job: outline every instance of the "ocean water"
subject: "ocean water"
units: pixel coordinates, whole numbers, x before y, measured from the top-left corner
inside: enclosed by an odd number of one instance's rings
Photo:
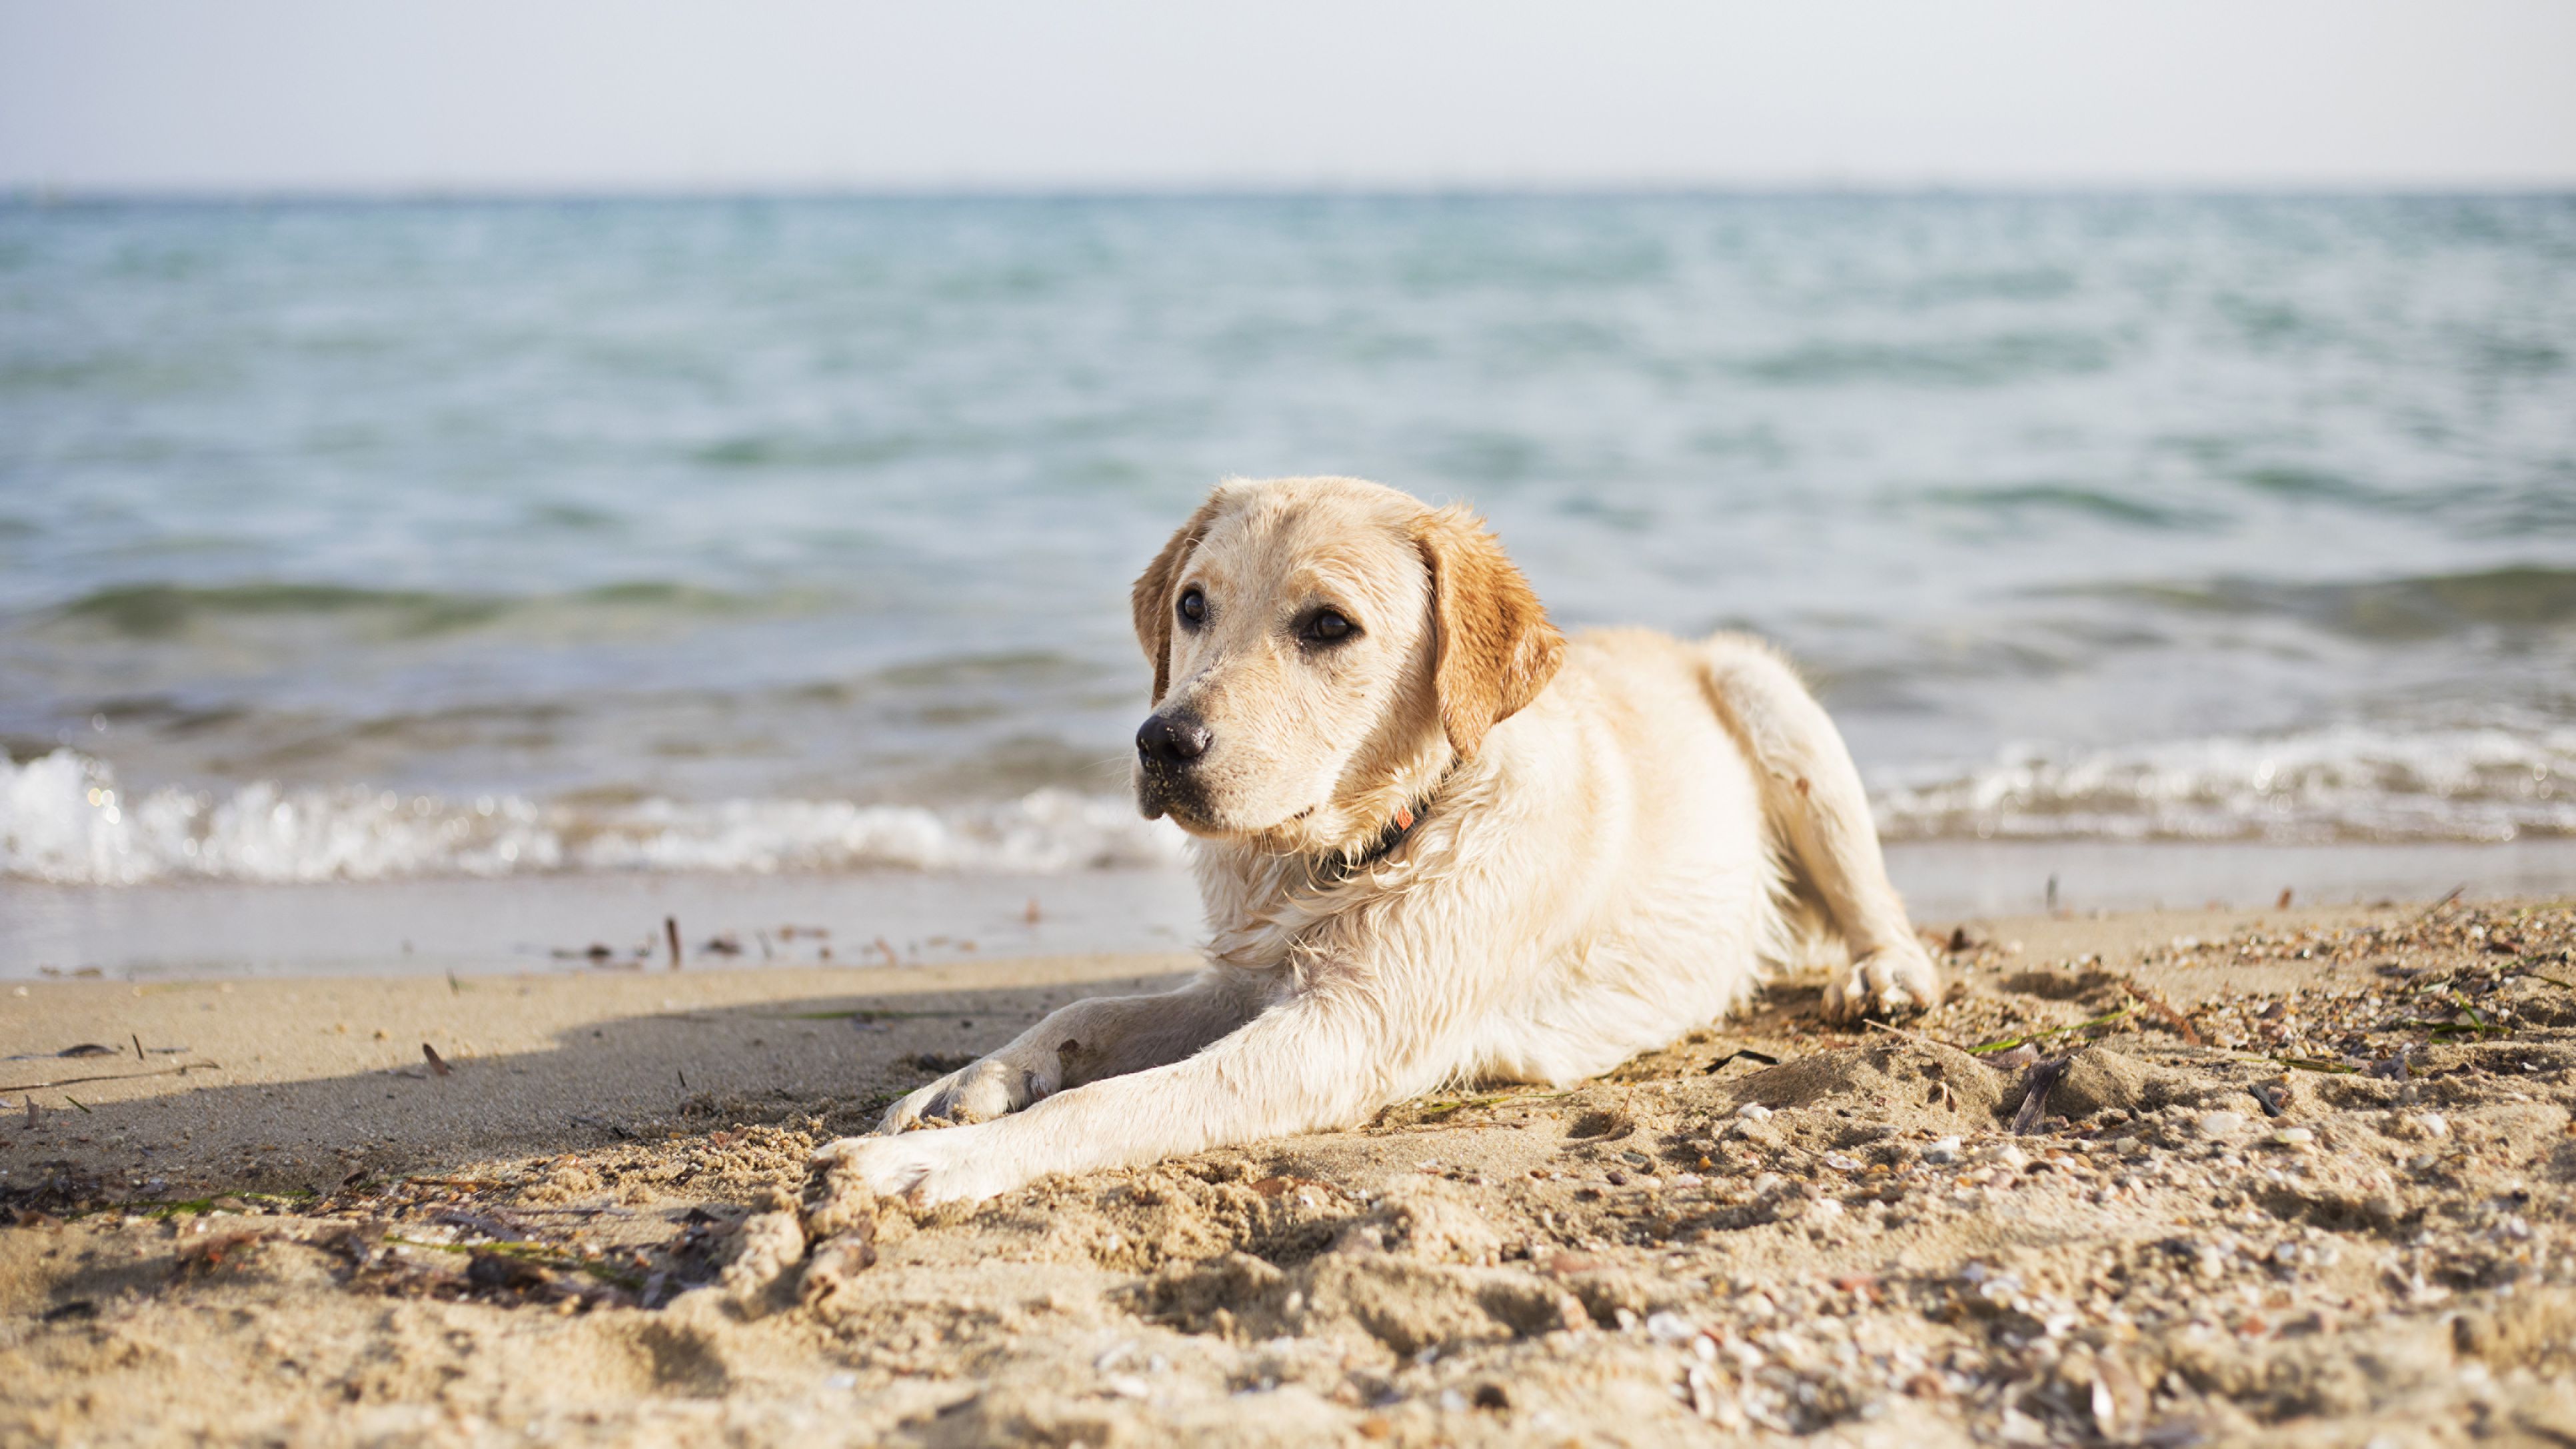
[[[1903,840],[2491,841],[2576,836],[2576,198],[1718,197],[635,200],[627,202],[0,205],[0,876],[74,884],[355,879],[566,872],[921,869],[1024,877],[1174,860],[1179,843],[1123,801],[1124,759],[1148,681],[1124,608],[1127,583],[1214,478],[1351,472],[1485,510],[1562,623],[1755,628],[1797,652],[1855,745],[1888,835]]]

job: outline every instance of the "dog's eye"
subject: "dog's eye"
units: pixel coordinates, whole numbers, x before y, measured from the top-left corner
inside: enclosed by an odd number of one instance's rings
[[[1204,623],[1207,616],[1207,602],[1201,590],[1194,586],[1183,591],[1177,603],[1177,611],[1184,622],[1192,626]]]
[[[1347,617],[1331,609],[1317,611],[1306,621],[1300,635],[1308,641],[1320,643],[1336,643],[1355,633],[1355,627]]]

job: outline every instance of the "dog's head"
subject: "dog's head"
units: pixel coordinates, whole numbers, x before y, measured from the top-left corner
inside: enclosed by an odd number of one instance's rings
[[[1377,838],[1397,810],[1423,798],[1455,759],[1474,756],[1490,730],[1533,700],[1557,670],[1564,644],[1523,577],[1478,520],[1461,508],[1434,510],[1395,490],[1351,479],[1307,478],[1221,484],[1149,565],[1132,590],[1135,628],[1154,669],[1154,711],[1139,731],[1133,782],[1147,817],[1168,814],[1192,834],[1311,854],[1355,851]]]

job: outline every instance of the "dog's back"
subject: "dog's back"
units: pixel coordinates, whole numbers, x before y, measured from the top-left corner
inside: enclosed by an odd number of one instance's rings
[[[1566,906],[1557,934],[1526,967],[1526,983],[1481,1031],[1462,1076],[1561,1083],[1589,1076],[1672,1039],[1677,1024],[1716,1020],[1737,1006],[1774,970],[1804,965],[1828,947],[1819,903],[1772,829],[1754,767],[1707,692],[1709,650],[1738,646],[1736,635],[1696,644],[1644,629],[1609,629],[1574,635],[1550,694],[1496,737],[1517,788],[1565,795],[1576,812],[1516,843],[1528,869]],[[1582,784],[1562,790],[1550,778],[1571,772]]]

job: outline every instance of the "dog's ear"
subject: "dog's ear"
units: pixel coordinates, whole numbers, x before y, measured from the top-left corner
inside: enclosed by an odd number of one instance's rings
[[[1137,637],[1154,670],[1151,704],[1159,705],[1168,688],[1169,660],[1175,603],[1173,595],[1181,568],[1203,537],[1220,509],[1224,491],[1220,488],[1176,531],[1131,588],[1131,605]]]
[[[1490,729],[1532,702],[1561,665],[1565,643],[1526,580],[1481,521],[1460,506],[1431,512],[1416,525],[1415,540],[1430,574],[1435,650],[1434,680],[1444,732],[1461,757],[1473,757]]]

